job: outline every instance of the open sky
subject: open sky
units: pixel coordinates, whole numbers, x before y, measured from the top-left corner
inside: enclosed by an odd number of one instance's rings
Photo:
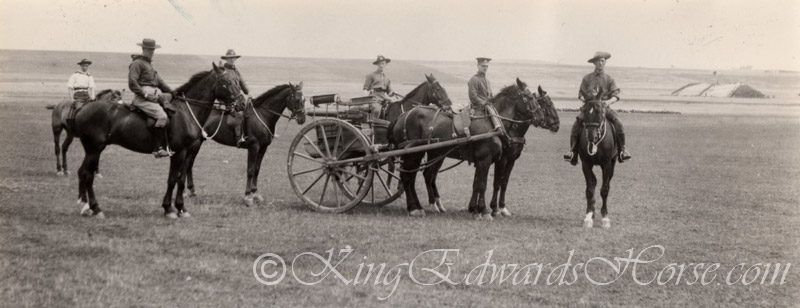
[[[752,0],[590,1],[510,0],[488,1],[464,0],[344,0],[336,1],[314,0],[219,0],[78,0],[72,1],[0,0],[0,48],[91,51],[140,52],[135,43],[148,36],[163,46],[159,53],[216,55],[232,47],[238,54],[258,56],[373,59],[379,54],[399,60],[470,60],[480,56],[503,60],[535,60],[566,64],[583,64],[597,50],[608,51],[613,55],[608,65],[626,66],[724,69],[751,66],[758,69],[800,70],[800,0],[756,1]]]

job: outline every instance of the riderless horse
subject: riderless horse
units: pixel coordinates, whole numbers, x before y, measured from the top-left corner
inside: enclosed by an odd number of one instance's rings
[[[244,128],[251,141],[247,147],[247,180],[244,201],[247,206],[251,206],[256,202],[263,202],[263,197],[257,191],[257,182],[262,162],[266,152],[276,135],[276,124],[281,117],[286,117],[290,120],[296,119],[298,124],[302,125],[305,121],[305,115],[303,89],[303,85],[301,81],[298,85],[286,84],[277,86],[262,94],[245,105]],[[212,133],[207,138],[228,146],[236,147],[236,137],[228,114],[221,111],[213,111],[205,122],[203,131]],[[197,147],[190,150],[187,156],[186,184],[190,196],[196,196],[196,192],[193,177],[193,165],[203,141],[202,139]],[[282,114],[287,107],[291,110],[291,117]]]
[[[175,90],[175,95],[171,100],[171,104],[176,109],[168,124],[168,146],[176,153],[171,157],[167,189],[162,202],[166,218],[189,217],[184,205],[183,194],[185,179],[186,160],[189,150],[198,145],[202,137],[202,125],[210,115],[213,103],[216,99],[230,105],[234,100],[243,103],[244,99],[238,80],[223,68],[212,63],[212,70],[195,74],[187,83]],[[82,213],[95,215],[100,218],[104,217],[96,199],[93,184],[94,177],[102,151],[110,144],[116,144],[133,151],[141,153],[149,153],[153,150],[154,139],[148,125],[147,117],[141,113],[130,111],[126,106],[110,103],[93,103],[87,105],[76,117],[77,134],[82,142],[86,154],[79,170],[79,194],[84,207],[88,204],[89,210]],[[177,190],[173,208],[171,196],[177,183]]]
[[[75,133],[75,129],[66,122],[72,105],[72,101],[67,100],[59,103],[46,106],[46,109],[53,109],[51,122],[54,139],[57,168],[56,175],[70,175],[67,165],[67,152],[73,140]],[[122,95],[119,90],[106,89],[97,94],[94,102],[109,102],[116,103],[121,99]],[[66,135],[63,144],[60,144],[60,140],[62,131],[66,131]],[[97,177],[101,177],[98,169]]]

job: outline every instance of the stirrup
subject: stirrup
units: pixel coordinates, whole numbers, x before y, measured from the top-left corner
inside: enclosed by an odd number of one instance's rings
[[[563,159],[566,161],[571,161],[573,158],[575,154],[575,153],[571,151],[564,155],[563,154]]]
[[[630,154],[626,153],[628,152],[624,150],[620,152],[620,153],[618,156],[618,160],[620,163],[624,163],[624,162],[629,160],[632,158]]]
[[[237,147],[242,148],[247,147],[245,146],[249,145],[249,141],[247,137],[243,136],[241,138],[237,139],[236,144]]]
[[[153,153],[155,157],[156,158],[171,157],[174,153],[163,148],[159,148],[154,152]]]

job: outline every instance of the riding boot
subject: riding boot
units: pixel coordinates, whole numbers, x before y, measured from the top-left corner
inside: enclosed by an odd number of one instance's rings
[[[157,147],[153,153],[156,158],[169,157],[173,154],[168,148],[167,133],[166,128],[162,127],[155,127],[154,130],[154,138],[156,142]]]
[[[578,157],[579,159],[578,150],[578,136],[574,135],[570,135],[570,151],[568,154],[564,155],[564,159],[569,161],[571,165],[576,166],[578,163]]]
[[[630,159],[631,159],[631,155],[626,151],[625,144],[625,134],[623,133],[618,133],[617,136],[617,140],[619,144],[620,153],[619,156],[618,160],[621,164],[622,163]]]
[[[235,132],[236,136],[236,143],[237,147],[242,148],[246,147],[247,145],[247,138],[243,133],[243,123],[242,119],[236,119],[236,123],[234,127]]]

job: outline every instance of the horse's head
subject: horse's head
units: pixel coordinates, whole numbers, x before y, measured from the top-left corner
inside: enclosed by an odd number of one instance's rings
[[[214,84],[209,88],[211,89],[213,98],[222,102],[229,104],[235,101],[237,103],[242,105],[245,101],[245,97],[240,85],[240,83],[236,74],[229,74],[223,66],[217,66],[213,61],[212,63],[214,79]]]
[[[536,99],[540,107],[541,112],[543,116],[541,124],[537,126],[549,130],[554,133],[559,131],[560,126],[560,122],[558,114],[556,109],[552,101],[547,92],[543,90],[541,86],[538,86],[538,95],[536,95]]]
[[[536,99],[536,97],[529,89],[526,83],[517,78],[516,81],[516,89],[519,100],[517,101],[512,101],[516,116],[530,122],[538,127],[543,123],[543,117],[540,111],[540,107]],[[502,91],[500,96],[498,94],[498,99],[503,93]]]
[[[303,81],[296,85],[289,84],[292,92],[287,98],[287,106],[290,110],[292,114],[292,118],[296,119],[297,123],[301,125],[305,122],[306,118],[305,109],[305,99],[303,93]]]
[[[101,91],[96,94],[95,101],[98,102],[102,102],[119,103],[122,98],[122,92],[119,90],[107,89]]]
[[[426,80],[427,91],[425,91],[425,95],[423,98],[422,103],[426,105],[434,104],[443,110],[448,111],[448,112],[452,111],[452,102],[449,97],[445,90],[432,74],[429,75],[425,74]]]
[[[598,143],[602,137],[600,128],[605,124],[605,108],[600,100],[592,100],[585,103],[582,113],[584,118],[583,121],[587,134],[588,139],[593,143]]]

